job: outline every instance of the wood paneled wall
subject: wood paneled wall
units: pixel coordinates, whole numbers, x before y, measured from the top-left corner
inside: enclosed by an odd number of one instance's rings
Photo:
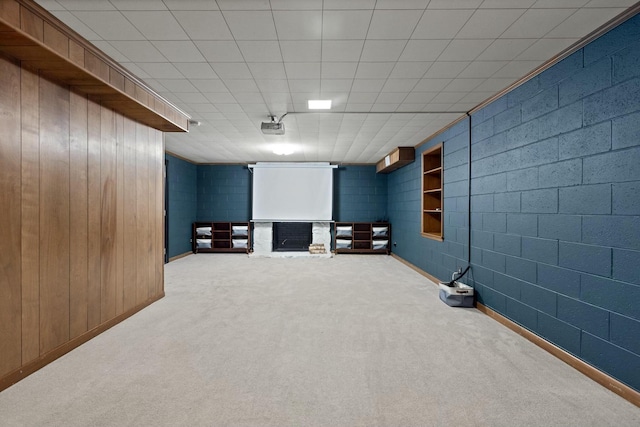
[[[84,95],[52,82],[20,63],[0,53],[0,390],[163,296],[163,136],[161,132],[131,120]]]

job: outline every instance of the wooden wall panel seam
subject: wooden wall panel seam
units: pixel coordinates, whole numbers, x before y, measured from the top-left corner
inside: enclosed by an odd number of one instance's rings
[[[21,322],[22,315],[21,258],[21,103],[20,93],[21,89],[20,68],[15,62],[0,56],[0,134],[0,207],[0,255],[0,344],[0,376],[21,365]]]
[[[40,233],[40,226],[39,209],[40,191],[39,114],[37,106],[39,102],[39,78],[37,71],[21,68],[21,126],[22,130],[21,139],[22,157],[21,190],[21,229],[21,267],[22,271],[21,282],[22,312],[21,332],[22,342],[22,364],[38,357],[40,337],[39,324],[39,304],[40,298],[39,281],[40,247],[39,243]]]

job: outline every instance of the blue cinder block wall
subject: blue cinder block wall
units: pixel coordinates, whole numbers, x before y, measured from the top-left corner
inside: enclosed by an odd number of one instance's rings
[[[251,217],[251,175],[247,166],[241,165],[197,165],[197,191],[198,195],[197,202],[197,221],[249,221]]]
[[[471,171],[471,283],[475,286],[480,302],[635,389],[640,391],[640,16],[636,16],[474,114],[472,118]],[[398,244],[395,253],[441,279],[447,279],[455,264],[464,264],[458,245],[464,246],[464,227],[455,228],[454,224],[463,223],[464,192],[446,171],[457,166],[445,157],[445,241],[436,243],[419,235],[419,165],[414,164],[393,172],[389,178],[389,212]],[[427,147],[443,140],[448,155],[457,150],[446,147],[468,128],[468,123],[462,122],[427,143]],[[459,196],[456,204],[450,199]]]
[[[384,221],[388,219],[387,210],[387,174],[377,174],[375,165],[344,165],[334,170],[334,184],[333,217],[335,221],[358,222],[365,222]]]
[[[190,251],[191,225],[193,221],[249,221],[251,217],[251,173],[245,165],[196,165],[179,159],[167,154],[169,160],[169,257],[175,256]],[[387,175],[377,173],[374,165],[348,165],[337,168],[334,173],[334,220],[339,221],[377,221],[387,219]]]
[[[183,254],[191,250],[191,224],[196,220],[197,202],[197,165],[175,157],[166,153],[165,158],[167,161],[167,182],[168,204],[167,208],[169,248],[168,249],[168,256],[172,257]]]
[[[395,171],[388,175],[388,206],[389,218],[392,225],[392,237],[393,243],[392,252],[420,268],[441,279],[449,278],[458,267],[466,267],[468,254],[468,148],[469,134],[468,123],[466,120],[456,124],[416,150],[414,162]],[[443,141],[444,156],[444,242],[423,237],[420,233],[421,221],[421,201],[422,153]]]

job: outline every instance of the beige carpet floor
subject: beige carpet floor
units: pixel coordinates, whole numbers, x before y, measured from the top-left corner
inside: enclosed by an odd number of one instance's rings
[[[450,308],[438,300],[437,286],[391,257],[343,255],[330,259],[298,258],[250,258],[243,255],[198,254],[166,265],[166,297],[0,394],[0,426],[538,426],[640,426],[640,410],[474,309]]]

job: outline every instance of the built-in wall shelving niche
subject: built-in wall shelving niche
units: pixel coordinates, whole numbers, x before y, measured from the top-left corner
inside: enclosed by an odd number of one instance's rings
[[[422,157],[422,195],[421,234],[425,237],[443,241],[443,223],[444,219],[443,206],[443,144],[441,143],[423,152]]]

